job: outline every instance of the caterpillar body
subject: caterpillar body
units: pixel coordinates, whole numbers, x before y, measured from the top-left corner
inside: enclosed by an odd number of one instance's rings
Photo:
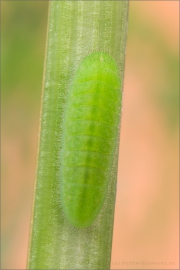
[[[66,217],[73,226],[83,228],[91,225],[99,213],[106,197],[115,151],[117,145],[119,121],[120,121],[121,93],[120,89],[121,83],[118,68],[113,58],[108,54],[104,52],[94,52],[83,59],[75,75],[70,89],[64,114],[64,118],[62,134],[62,148],[60,152],[60,189],[61,201],[63,210]]]

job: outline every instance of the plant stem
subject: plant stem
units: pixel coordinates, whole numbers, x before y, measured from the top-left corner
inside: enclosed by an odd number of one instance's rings
[[[33,221],[31,229],[31,234],[28,263],[28,269],[109,269],[111,252],[116,186],[118,154],[118,144],[114,162],[107,197],[99,215],[92,225],[84,229],[78,229],[69,224],[64,215],[60,201],[60,183],[59,170],[60,166],[59,155],[61,146],[63,113],[66,101],[67,94],[73,78],[79,64],[85,56],[94,51],[103,51],[109,53],[115,60],[119,68],[120,76],[123,82],[128,10],[128,1],[50,1],[47,47],[45,67],[44,90],[42,100],[41,126],[39,152],[36,185],[34,206]]]

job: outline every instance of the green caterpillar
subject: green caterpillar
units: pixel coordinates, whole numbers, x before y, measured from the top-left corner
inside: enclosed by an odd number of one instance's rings
[[[83,228],[91,225],[99,213],[103,205],[107,193],[111,170],[113,164],[113,160],[117,144],[121,102],[122,97],[120,89],[121,83],[118,68],[114,60],[109,54],[102,52],[94,52],[83,59],[75,75],[69,94],[67,101],[67,105],[65,109],[62,136],[62,148],[60,152],[60,189],[61,201],[63,210],[66,217],[73,226]]]

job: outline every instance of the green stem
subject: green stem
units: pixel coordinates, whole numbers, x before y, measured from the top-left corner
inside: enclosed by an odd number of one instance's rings
[[[64,215],[61,206],[60,199],[59,154],[61,146],[63,113],[69,87],[75,72],[80,62],[85,56],[94,51],[103,51],[109,53],[115,60],[118,65],[120,72],[120,76],[123,82],[125,52],[127,25],[128,1],[50,1],[48,35],[45,69],[44,88],[42,104],[42,111],[39,153],[34,208],[33,220],[30,243],[28,263],[28,269],[109,269],[111,252],[115,200],[117,171],[118,151],[118,144],[112,170],[112,174],[105,203],[98,217],[92,225],[84,229],[78,229],[69,224]]]

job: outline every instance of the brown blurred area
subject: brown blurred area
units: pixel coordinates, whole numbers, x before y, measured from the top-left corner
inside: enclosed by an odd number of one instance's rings
[[[2,246],[1,251],[1,265],[2,269],[26,269],[26,264],[27,254],[33,196],[35,177],[38,140],[40,109],[40,103],[42,84],[47,22],[48,5],[48,1],[1,1],[1,49],[2,53],[1,66],[1,75],[2,79],[1,86],[2,119],[1,148],[2,161],[1,170],[1,216],[2,220],[1,231],[1,242]]]
[[[178,256],[179,248],[179,182],[179,40],[179,1],[130,1],[128,36],[127,42],[123,104],[119,158],[118,178],[111,269],[179,269],[179,260]],[[1,216],[2,220],[1,235],[1,269],[26,269],[26,264],[28,243],[33,196],[38,138],[40,107],[40,102],[45,46],[48,3],[44,1],[2,1],[1,6],[1,42],[2,58],[1,62],[2,120],[1,151],[2,155],[1,178]]]
[[[179,111],[179,2],[171,1],[130,1],[129,26],[127,43],[124,91],[119,158],[118,177],[112,256],[111,269],[179,269],[179,182],[179,128],[178,123]]]

